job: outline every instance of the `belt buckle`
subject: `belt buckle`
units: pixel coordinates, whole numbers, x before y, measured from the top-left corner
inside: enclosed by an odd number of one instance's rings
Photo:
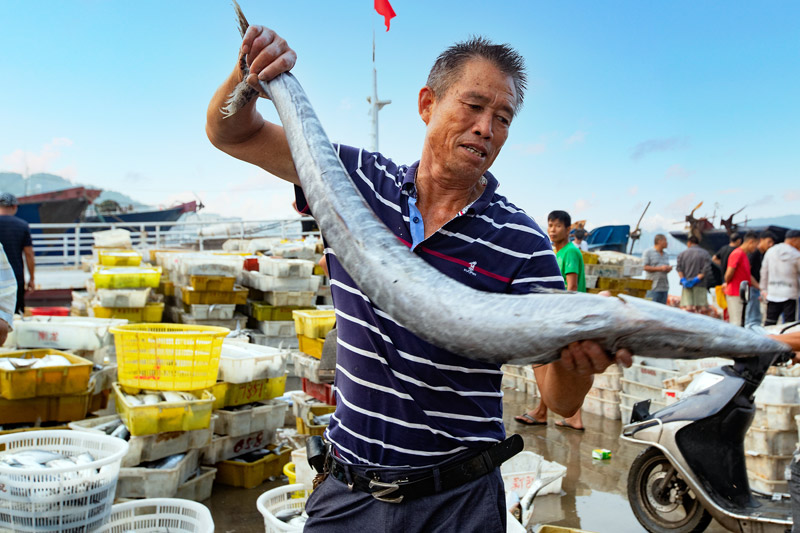
[[[377,500],[388,503],[400,503],[403,501],[404,495],[400,495],[399,497],[389,498],[385,497],[400,489],[400,485],[398,483],[404,483],[408,480],[398,480],[392,483],[382,482],[372,478],[369,483],[369,489],[377,488],[383,489],[370,493]]]

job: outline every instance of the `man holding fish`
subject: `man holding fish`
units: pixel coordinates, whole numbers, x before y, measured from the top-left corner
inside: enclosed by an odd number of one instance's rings
[[[338,329],[336,388],[337,408],[325,437],[333,445],[327,477],[307,502],[307,531],[373,530],[394,525],[404,531],[505,531],[505,496],[498,466],[521,448],[520,439],[506,439],[502,419],[501,371],[498,365],[465,358],[426,343],[370,302],[339,263],[334,250],[326,249]],[[522,58],[510,47],[475,38],[449,48],[438,58],[418,98],[419,115],[428,128],[420,162],[401,167],[382,155],[337,144],[336,152],[368,205],[410,250],[448,276],[480,291],[523,294],[537,288],[565,288],[549,240],[534,221],[496,192],[498,182],[488,171],[506,141],[511,123],[522,105],[525,76]],[[224,152],[254,164],[296,186],[300,184],[283,127],[266,121],[256,110],[255,99],[225,119],[220,111],[244,76],[239,63],[211,100],[207,116],[207,133],[212,143]],[[631,354],[625,349],[611,355],[592,340],[565,345],[559,360],[549,365],[546,381],[539,384],[542,396],[553,411],[568,417],[579,409],[596,373],[602,372],[615,361],[630,366]],[[249,69],[246,81],[260,92],[259,80],[269,80],[293,67],[297,56],[285,41],[265,26],[250,26],[239,51]],[[298,187],[297,205],[302,212],[307,200]],[[392,290],[404,291],[401,283]]]

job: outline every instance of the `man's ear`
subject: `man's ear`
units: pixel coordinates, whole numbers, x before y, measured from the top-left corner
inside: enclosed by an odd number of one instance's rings
[[[435,98],[433,90],[430,87],[426,86],[420,90],[418,98],[418,110],[421,118],[426,125],[429,123]]]

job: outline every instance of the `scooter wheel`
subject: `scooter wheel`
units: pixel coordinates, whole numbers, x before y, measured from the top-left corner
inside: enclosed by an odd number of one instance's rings
[[[639,454],[632,464],[628,476],[628,498],[633,512],[640,524],[650,533],[702,533],[708,526],[712,517],[703,507],[693,492],[659,449],[654,447],[649,447]]]

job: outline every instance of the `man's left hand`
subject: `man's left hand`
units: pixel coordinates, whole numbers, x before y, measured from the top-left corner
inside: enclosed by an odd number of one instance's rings
[[[36,290],[35,287],[35,282],[33,277],[30,277],[27,283],[26,288],[26,292],[33,292]]]
[[[594,341],[588,340],[574,342],[562,349],[560,362],[565,370],[574,371],[581,375],[586,375],[603,373],[611,364],[618,363],[627,368],[631,366],[633,362],[631,351],[624,349],[617,350],[613,356],[604,350],[600,344]]]

